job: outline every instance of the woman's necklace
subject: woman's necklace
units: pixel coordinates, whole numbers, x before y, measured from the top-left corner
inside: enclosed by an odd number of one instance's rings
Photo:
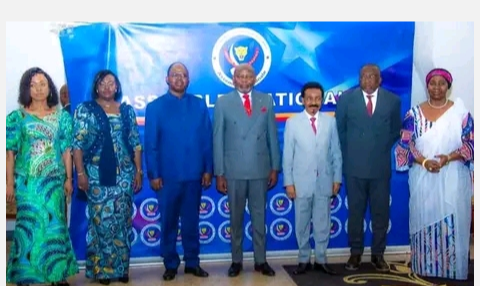
[[[427,101],[430,107],[431,107],[435,109],[440,109],[444,108],[448,103],[449,101],[450,100],[446,99],[444,104],[441,106],[436,106],[432,105],[430,99],[427,100],[429,101]]]

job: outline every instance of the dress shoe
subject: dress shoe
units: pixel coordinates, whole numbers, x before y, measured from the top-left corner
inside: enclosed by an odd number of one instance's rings
[[[307,262],[309,263],[299,263],[297,267],[293,272],[294,275],[299,275],[304,274],[309,270],[311,269],[311,263]]]
[[[243,267],[241,263],[232,263],[228,271],[228,276],[231,277],[235,277],[239,275],[243,268]]]
[[[129,281],[129,275],[125,275],[117,280],[119,280],[119,282],[127,284]]]
[[[70,284],[68,282],[64,281],[62,282],[58,282],[50,284],[53,286],[70,286]]]
[[[177,273],[177,270],[175,269],[166,269],[163,275],[163,279],[166,281],[169,281],[174,279]]]
[[[371,262],[377,271],[384,273],[386,273],[390,271],[390,267],[389,266],[384,259],[382,255],[372,255],[371,260]]]
[[[110,279],[99,279],[98,282],[103,285],[109,285],[111,281]]]
[[[275,276],[275,271],[271,268],[267,262],[260,264],[255,264],[254,267],[255,271],[260,272],[264,275],[267,276]]]
[[[324,264],[316,263],[315,261],[314,266],[314,270],[320,271],[325,273],[326,274],[333,275],[337,275],[337,274],[328,264]]]
[[[361,255],[351,255],[348,261],[345,265],[345,269],[351,271],[355,271],[359,269],[361,261]]]
[[[188,274],[192,274],[197,277],[207,277],[209,276],[208,272],[207,272],[200,267],[201,266],[198,266],[194,267],[185,267],[184,273]]]

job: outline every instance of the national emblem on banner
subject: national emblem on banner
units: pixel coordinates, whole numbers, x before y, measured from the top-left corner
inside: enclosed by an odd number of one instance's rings
[[[155,198],[148,198],[143,201],[140,207],[140,214],[142,218],[146,221],[151,222],[155,222],[159,220],[161,214],[159,209],[158,200]]]
[[[224,196],[218,201],[217,205],[219,214],[223,217],[225,218],[229,218],[230,212],[228,200],[228,196]]]
[[[271,198],[270,203],[270,209],[272,213],[278,216],[283,216],[287,215],[291,211],[293,204],[291,200],[287,197],[285,193],[281,192],[276,194]]]
[[[225,243],[230,243],[231,241],[231,233],[230,222],[231,221],[227,220],[223,222],[222,222],[218,228],[218,235],[221,241]]]
[[[210,197],[206,196],[202,196],[201,199],[199,210],[199,215],[200,219],[207,219],[211,217],[214,213],[215,211],[215,204],[213,200]]]
[[[253,67],[257,74],[256,84],[260,83],[266,76],[270,69],[272,61],[270,48],[268,43],[262,35],[252,29],[246,28],[234,28],[229,30],[219,37],[214,46],[212,52],[212,63],[215,74],[223,83],[230,87],[233,87],[233,74],[235,67],[241,64],[248,64]]]
[[[207,244],[211,243],[214,239],[216,234],[216,230],[214,226],[210,222],[204,221],[203,221],[199,223],[199,239],[201,244]]]
[[[160,225],[153,223],[144,226],[140,234],[140,238],[144,245],[151,247],[154,247],[159,245],[160,244],[161,230]]]
[[[132,231],[131,246],[135,245],[137,243],[138,239],[138,232],[135,227],[132,227]]]
[[[337,217],[331,216],[330,234],[330,239],[336,238],[340,234],[342,230],[342,226],[341,222]]]
[[[273,238],[278,241],[283,241],[288,239],[292,235],[293,229],[292,225],[289,220],[288,220],[284,218],[277,218],[271,223],[270,228],[270,233]]]
[[[181,223],[180,219],[178,223],[177,238],[176,243],[177,245],[181,245],[182,243],[182,236],[181,227]]]
[[[340,195],[336,195],[338,196],[334,196],[331,200],[331,214],[333,214],[337,213],[340,209],[342,205],[342,199]]]

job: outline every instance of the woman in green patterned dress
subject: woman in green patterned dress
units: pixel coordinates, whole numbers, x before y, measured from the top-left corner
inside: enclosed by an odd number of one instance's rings
[[[7,187],[6,192],[7,202],[16,202],[17,212],[14,236],[7,268],[6,282],[22,285],[52,283],[52,285],[69,286],[65,279],[78,273],[77,261],[73,251],[66,219],[66,197],[72,194],[72,162],[71,151],[73,122],[69,113],[57,108],[58,100],[58,92],[50,76],[40,68],[31,68],[24,73],[20,82],[18,102],[22,107],[8,114],[6,122]]]

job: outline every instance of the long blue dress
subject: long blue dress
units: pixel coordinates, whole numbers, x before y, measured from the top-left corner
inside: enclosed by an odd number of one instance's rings
[[[116,186],[101,186],[100,181],[100,154],[102,154],[102,147],[98,143],[98,136],[101,124],[91,109],[87,108],[87,104],[83,103],[78,106],[75,112],[74,127],[74,137],[73,148],[88,153],[93,153],[91,162],[84,162],[85,168],[89,181],[89,188],[87,192],[89,221],[88,225],[87,242],[86,277],[94,279],[110,279],[119,278],[128,274],[131,244],[133,239],[132,222],[133,185],[136,168],[129,148],[136,150],[142,150],[135,113],[132,107],[128,105],[123,106],[128,113],[128,120],[123,120],[119,114],[107,114],[116,162]],[[125,142],[123,131],[124,127],[129,129],[128,142]]]

